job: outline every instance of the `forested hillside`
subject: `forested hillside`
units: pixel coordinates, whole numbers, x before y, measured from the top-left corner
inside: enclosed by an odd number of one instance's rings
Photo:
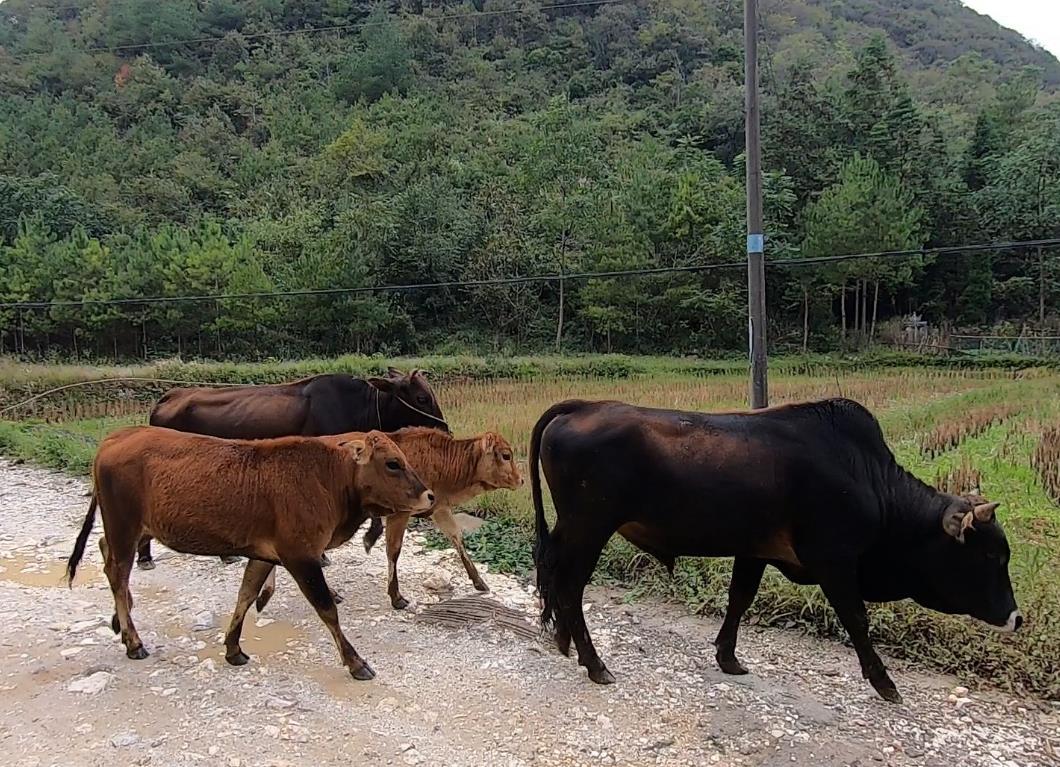
[[[296,0],[7,0],[0,4],[0,303],[312,290],[723,263],[743,258],[742,1],[713,0],[557,0],[558,7],[521,0],[424,1]],[[762,64],[768,258],[774,259],[1060,236],[1060,63],[954,0],[764,0]],[[0,308],[1,350],[38,354],[53,348],[88,355],[295,355],[349,351],[594,349],[636,352],[683,352],[746,348],[746,272],[740,268],[653,276],[454,287],[431,291],[162,303]],[[888,316],[916,310],[932,321],[975,325],[1054,321],[1060,295],[1060,251],[1007,251],[939,258],[877,259],[769,272],[769,305],[774,340],[826,348],[863,337]]]

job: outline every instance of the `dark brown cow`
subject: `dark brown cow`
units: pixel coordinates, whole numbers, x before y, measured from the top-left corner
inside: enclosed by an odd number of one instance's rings
[[[423,370],[413,370],[409,375],[390,367],[386,378],[374,377],[362,380],[346,374],[324,374],[284,384],[217,388],[197,387],[174,388],[165,394],[150,413],[150,424],[186,432],[236,439],[263,439],[297,435],[310,436],[327,435],[374,430],[393,431],[409,426],[425,426],[450,431]],[[148,538],[140,544],[137,562],[142,569],[152,569],[154,565]],[[238,559],[225,557],[226,563]]]
[[[514,489],[522,485],[523,480],[516,464],[511,446],[503,436],[495,433],[487,433],[468,439],[457,439],[436,430],[421,428],[407,428],[389,435],[405,454],[411,466],[432,489],[437,499],[431,511],[416,516],[428,516],[454,546],[475,588],[480,591],[489,591],[464,547],[462,531],[453,515],[454,508],[483,493],[498,489]],[[409,603],[400,593],[397,574],[397,564],[410,514],[392,514],[386,518],[386,546],[388,561],[388,594],[395,609],[404,609]],[[257,602],[259,612],[263,610],[275,589],[274,573],[267,582]],[[364,535],[365,551],[370,551],[382,531],[374,524]],[[332,445],[348,439],[348,435],[321,438]]]
[[[401,450],[382,432],[354,435],[335,446],[316,439],[296,437],[260,441],[224,440],[154,427],[130,427],[111,434],[100,445],[93,467],[95,492],[66,570],[71,584],[99,507],[105,529],[99,543],[115,603],[112,629],[121,635],[129,658],[142,659],[148,655],[130,617],[133,602],[128,583],[138,540],[149,534],[178,552],[200,555],[240,555],[250,558],[226,639],[226,660],[235,666],[248,662],[239,644],[244,614],[277,563],[286,567],[333,636],[344,664],[356,679],[370,679],[375,675],[346,639],[339,626],[336,607],[320,566],[321,553],[348,540],[370,514],[412,513],[429,509],[435,498],[411,468]]]

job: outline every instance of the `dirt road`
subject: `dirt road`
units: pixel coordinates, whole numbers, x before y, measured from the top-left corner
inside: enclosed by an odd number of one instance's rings
[[[10,765],[329,765],[661,765],[999,765],[1006,767],[1055,764],[1060,742],[1060,710],[1033,702],[957,688],[955,682],[894,661],[894,677],[907,702],[899,707],[883,703],[862,680],[852,650],[787,632],[746,628],[741,638],[742,657],[753,673],[743,678],[725,677],[714,667],[712,641],[717,625],[669,606],[621,604],[620,595],[595,590],[588,615],[597,644],[619,683],[602,689],[587,680],[584,671],[546,644],[482,623],[455,630],[424,622],[423,607],[440,599],[473,594],[452,551],[424,551],[413,535],[402,555],[402,589],[422,613],[392,611],[385,594],[385,557],[381,546],[366,557],[358,542],[335,552],[326,576],[346,598],[339,615],[351,640],[379,674],[372,683],[352,682],[341,668],[325,630],[288,577],[281,572],[276,596],[263,616],[248,619],[244,647],[253,660],[241,669],[225,665],[220,642],[243,568],[159,551],[157,570],[133,573],[137,626],[152,656],[142,662],[129,661],[106,625],[113,607],[93,537],[85,571],[72,591],[58,585],[63,563],[87,506],[84,481],[0,460],[0,749]],[[532,615],[534,601],[526,586],[511,578],[486,573],[493,599]]]

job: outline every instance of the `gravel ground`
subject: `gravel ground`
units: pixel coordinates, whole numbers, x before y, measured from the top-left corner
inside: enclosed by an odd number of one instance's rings
[[[1060,708],[985,691],[970,692],[950,680],[895,661],[890,664],[906,703],[885,704],[861,678],[853,650],[790,632],[744,628],[740,654],[753,673],[736,679],[716,671],[711,642],[718,624],[664,604],[622,604],[620,594],[596,589],[587,598],[589,620],[598,648],[619,682],[605,689],[589,682],[583,670],[544,643],[517,636],[487,623],[454,630],[427,624],[412,611],[391,611],[385,592],[385,556],[381,545],[367,557],[357,542],[332,553],[329,581],[346,599],[339,613],[349,638],[379,674],[373,682],[353,682],[345,673],[325,629],[284,572],[278,579],[278,591],[264,616],[249,615],[243,644],[253,661],[240,669],[224,664],[221,641],[243,569],[211,559],[178,556],[158,547],[156,571],[133,571],[134,616],[151,657],[139,662],[128,660],[107,625],[113,607],[92,536],[84,573],[72,591],[59,585],[62,567],[87,507],[86,483],[55,473],[0,461],[0,747],[10,765],[201,764],[249,767],[256,765],[601,765],[1000,765],[1006,767],[1060,764]],[[402,587],[416,609],[445,597],[474,594],[453,552],[426,551],[411,533],[401,559]],[[532,615],[535,601],[525,585],[482,568],[495,600]]]

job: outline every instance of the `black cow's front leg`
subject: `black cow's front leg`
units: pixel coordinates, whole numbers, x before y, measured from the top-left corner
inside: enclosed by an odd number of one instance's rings
[[[723,623],[715,640],[716,652],[716,659],[720,668],[724,673],[739,675],[748,673],[746,668],[739,662],[735,655],[739,623],[756,596],[766,565],[766,561],[744,557],[737,557],[734,562],[732,575],[730,583],[728,605]]]
[[[886,667],[872,645],[868,631],[869,625],[865,604],[858,590],[856,570],[851,568],[832,572],[826,577],[821,577],[821,587],[840,620],[850,636],[860,662],[864,677],[868,679],[879,695],[890,702],[901,703],[902,699],[895,685],[888,675]]]

